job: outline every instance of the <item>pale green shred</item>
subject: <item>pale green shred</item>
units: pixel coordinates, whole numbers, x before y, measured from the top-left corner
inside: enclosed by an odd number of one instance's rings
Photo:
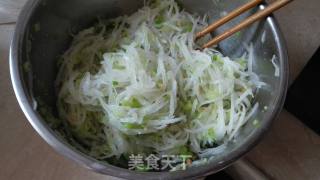
[[[39,32],[41,29],[40,23],[38,23],[34,24],[34,28],[33,26],[35,32]]]
[[[23,65],[23,69],[25,73],[29,73],[31,70],[31,65],[30,61],[26,61]]]
[[[194,34],[208,25],[206,19],[182,10],[174,0],[162,0],[145,6],[134,14],[106,21],[102,20],[95,26],[84,30],[75,36],[71,46],[63,55],[56,83],[59,89],[58,100],[59,116],[68,122],[71,132],[78,142],[87,148],[88,154],[100,160],[113,159],[115,163],[119,158],[129,154],[191,154],[194,160],[206,161],[208,157],[216,156],[223,152],[226,143],[236,138],[240,129],[258,109],[258,103],[253,103],[254,94],[257,84],[262,84],[251,70],[252,54],[236,59],[227,58],[213,48],[209,48],[202,51],[195,50],[201,46],[194,43]],[[208,40],[209,36],[203,38]]]
[[[241,32],[239,30],[236,34],[235,32],[235,36],[238,38],[241,37]]]
[[[253,126],[258,127],[260,126],[260,121],[256,119],[254,121],[253,119],[253,123],[252,121]]]

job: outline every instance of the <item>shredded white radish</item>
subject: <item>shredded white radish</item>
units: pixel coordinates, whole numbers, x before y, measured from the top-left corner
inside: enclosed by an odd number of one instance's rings
[[[281,76],[280,75],[280,69],[276,61],[277,59],[278,58],[274,55],[271,61],[275,69],[275,71],[274,75],[277,77]]]
[[[185,147],[189,152],[201,158],[217,155],[223,151],[226,143],[234,138],[248,119],[258,110],[258,106],[253,104],[255,90],[264,84],[254,72],[253,67],[254,58],[252,45],[250,45],[247,55],[236,59],[227,58],[213,48],[209,48],[202,51],[196,50],[200,46],[194,42],[194,33],[208,25],[206,18],[200,17],[181,10],[173,0],[163,0],[149,6],[147,5],[134,14],[107,21],[102,21],[94,27],[84,30],[74,37],[72,45],[63,56],[56,84],[59,89],[59,95],[58,105],[60,116],[67,121],[71,129],[71,133],[84,145],[89,148],[90,155],[96,158],[101,159],[131,154],[138,154],[151,152],[161,154],[178,151],[180,147]]]

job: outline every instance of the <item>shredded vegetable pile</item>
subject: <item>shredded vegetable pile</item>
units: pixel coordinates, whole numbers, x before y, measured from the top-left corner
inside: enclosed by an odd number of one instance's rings
[[[129,16],[124,16],[110,20],[100,20],[98,24],[82,31],[75,36],[71,46],[63,56],[59,66],[59,71],[56,83],[58,88],[58,105],[59,115],[64,119],[72,135],[89,155],[100,160],[115,158],[127,157],[131,154],[192,154],[197,160],[217,155],[223,151],[226,143],[236,138],[241,128],[258,109],[258,103],[253,103],[255,91],[264,84],[252,70],[253,58],[252,48],[242,57],[234,59],[224,56],[215,49],[195,50],[200,46],[194,42],[194,34],[201,29],[208,25],[206,18],[191,14],[181,9],[174,0],[162,0],[145,6],[137,12]]]

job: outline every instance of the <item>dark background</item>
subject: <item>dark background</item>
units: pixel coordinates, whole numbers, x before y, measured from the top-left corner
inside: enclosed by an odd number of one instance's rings
[[[319,120],[318,113],[320,113],[320,47],[317,51],[313,56],[302,72],[291,87],[289,89],[285,105],[285,108],[299,119],[306,125],[313,130],[318,134],[320,133],[320,125]]]

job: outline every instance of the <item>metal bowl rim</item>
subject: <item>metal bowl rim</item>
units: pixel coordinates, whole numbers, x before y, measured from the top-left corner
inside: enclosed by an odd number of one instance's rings
[[[98,161],[76,150],[69,145],[59,136],[54,133],[44,122],[39,114],[32,107],[29,95],[27,93],[22,78],[21,68],[19,66],[19,62],[22,57],[22,46],[28,23],[33,13],[41,1],[42,0],[29,0],[23,8],[19,16],[10,49],[10,69],[11,79],[15,94],[19,104],[22,110],[30,123],[43,139],[55,149],[59,153],[71,159],[88,168],[100,173],[124,178],[131,179],[143,178],[152,179],[176,179],[200,177],[212,173],[216,172],[226,167],[241,157],[256,145],[269,128],[272,122],[279,114],[283,106],[286,94],[288,83],[289,68],[287,52],[285,42],[276,20],[272,15],[266,19],[271,27],[276,41],[277,50],[279,51],[279,58],[281,70],[280,78],[279,93],[274,103],[275,109],[266,115],[266,121],[262,122],[261,127],[255,131],[253,135],[238,148],[231,151],[226,159],[218,159],[206,165],[188,169],[187,171],[165,172],[140,172],[132,171],[104,163]],[[264,9],[264,4],[259,7]]]

